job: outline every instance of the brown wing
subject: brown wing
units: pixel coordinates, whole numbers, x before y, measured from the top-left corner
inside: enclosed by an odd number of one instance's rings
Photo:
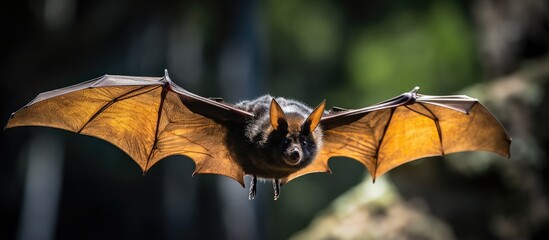
[[[417,94],[418,87],[410,92],[370,107],[354,110],[345,110],[331,113],[323,117],[321,121],[324,131],[324,140],[323,147],[316,160],[309,166],[289,176],[285,182],[308,173],[321,172],[330,172],[328,161],[331,157],[342,156],[352,158],[362,163],[368,170],[374,179],[382,175],[388,171],[404,163],[428,156],[439,156],[452,153],[467,151],[490,151],[509,158],[509,148],[511,140],[502,126],[490,112],[475,99],[464,95],[450,96],[430,96]]]
[[[254,115],[222,103],[192,94],[171,82],[166,72],[164,77],[105,76],[76,85],[39,94],[35,99],[21,109],[11,115],[6,128],[22,126],[45,126],[63,129],[100,138],[114,144],[128,154],[145,172],[161,159],[171,155],[186,155],[196,163],[195,174],[207,173],[224,175],[236,180],[244,186],[243,180],[244,172],[230,156],[229,151],[224,142],[226,129],[222,123],[228,121],[243,123]]]

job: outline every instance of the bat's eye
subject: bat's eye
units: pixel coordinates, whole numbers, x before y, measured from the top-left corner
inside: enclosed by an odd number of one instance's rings
[[[289,145],[290,144],[290,140],[286,138],[286,139],[283,140],[283,144],[285,145]]]
[[[306,140],[302,140],[302,145],[304,146],[308,145],[308,142]]]

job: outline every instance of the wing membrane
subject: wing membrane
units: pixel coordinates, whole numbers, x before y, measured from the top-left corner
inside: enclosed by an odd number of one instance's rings
[[[244,123],[252,114],[236,109],[231,106],[195,95],[174,84],[167,75],[155,78],[148,77],[106,76],[68,87],[43,93],[17,112],[13,113],[6,127],[31,126],[44,126],[58,128],[99,138],[108,141],[124,151],[145,171],[165,157],[178,154],[190,157],[196,163],[195,174],[205,173],[220,174],[234,179],[243,185],[243,171],[231,157],[225,143],[226,130],[223,121],[235,121]]]
[[[461,95],[449,96],[437,96],[419,95],[416,88],[410,92],[376,105],[361,109],[344,111],[325,116],[321,122],[325,130],[323,148],[314,162],[309,166],[289,176],[285,182],[308,173],[321,172],[330,172],[328,162],[331,157],[348,157],[361,162],[375,179],[390,170],[407,162],[430,156],[441,156],[447,154],[466,151],[490,151],[509,158],[510,139],[505,130],[493,115],[483,106],[476,99]]]

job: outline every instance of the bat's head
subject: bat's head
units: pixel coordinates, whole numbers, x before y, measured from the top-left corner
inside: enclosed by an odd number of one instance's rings
[[[289,111],[285,113],[273,97],[270,107],[270,123],[273,130],[270,135],[270,140],[275,146],[276,150],[275,154],[277,159],[281,158],[286,165],[293,166],[306,166],[315,158],[322,144],[322,131],[319,126],[320,121],[323,115],[325,106],[325,100],[311,112],[304,112],[298,108],[293,111]]]

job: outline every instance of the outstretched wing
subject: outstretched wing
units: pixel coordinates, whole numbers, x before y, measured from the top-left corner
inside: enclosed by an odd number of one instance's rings
[[[478,100],[464,95],[442,96],[432,96],[416,94],[419,88],[415,87],[412,91],[375,105],[361,109],[332,111],[322,118],[321,123],[324,130],[324,141],[322,149],[314,162],[307,167],[289,176],[285,182],[308,173],[321,172],[330,172],[328,161],[331,157],[342,156],[352,158],[362,163],[368,170],[374,179],[382,175],[388,171],[404,163],[428,156],[441,156],[447,154],[466,151],[489,151],[508,157],[511,139],[498,121]]]
[[[166,72],[164,77],[105,76],[72,86],[39,94],[35,99],[21,109],[11,115],[6,128],[22,126],[45,126],[63,129],[100,138],[114,144],[128,154],[145,172],[158,161],[168,156],[177,154],[189,156],[196,163],[195,174],[207,173],[224,175],[236,180],[244,186],[243,180],[244,172],[232,158],[225,143],[225,137],[227,130],[224,126],[224,122],[235,122],[244,124],[247,119],[252,118],[252,114],[222,103],[195,95],[174,84]]]

